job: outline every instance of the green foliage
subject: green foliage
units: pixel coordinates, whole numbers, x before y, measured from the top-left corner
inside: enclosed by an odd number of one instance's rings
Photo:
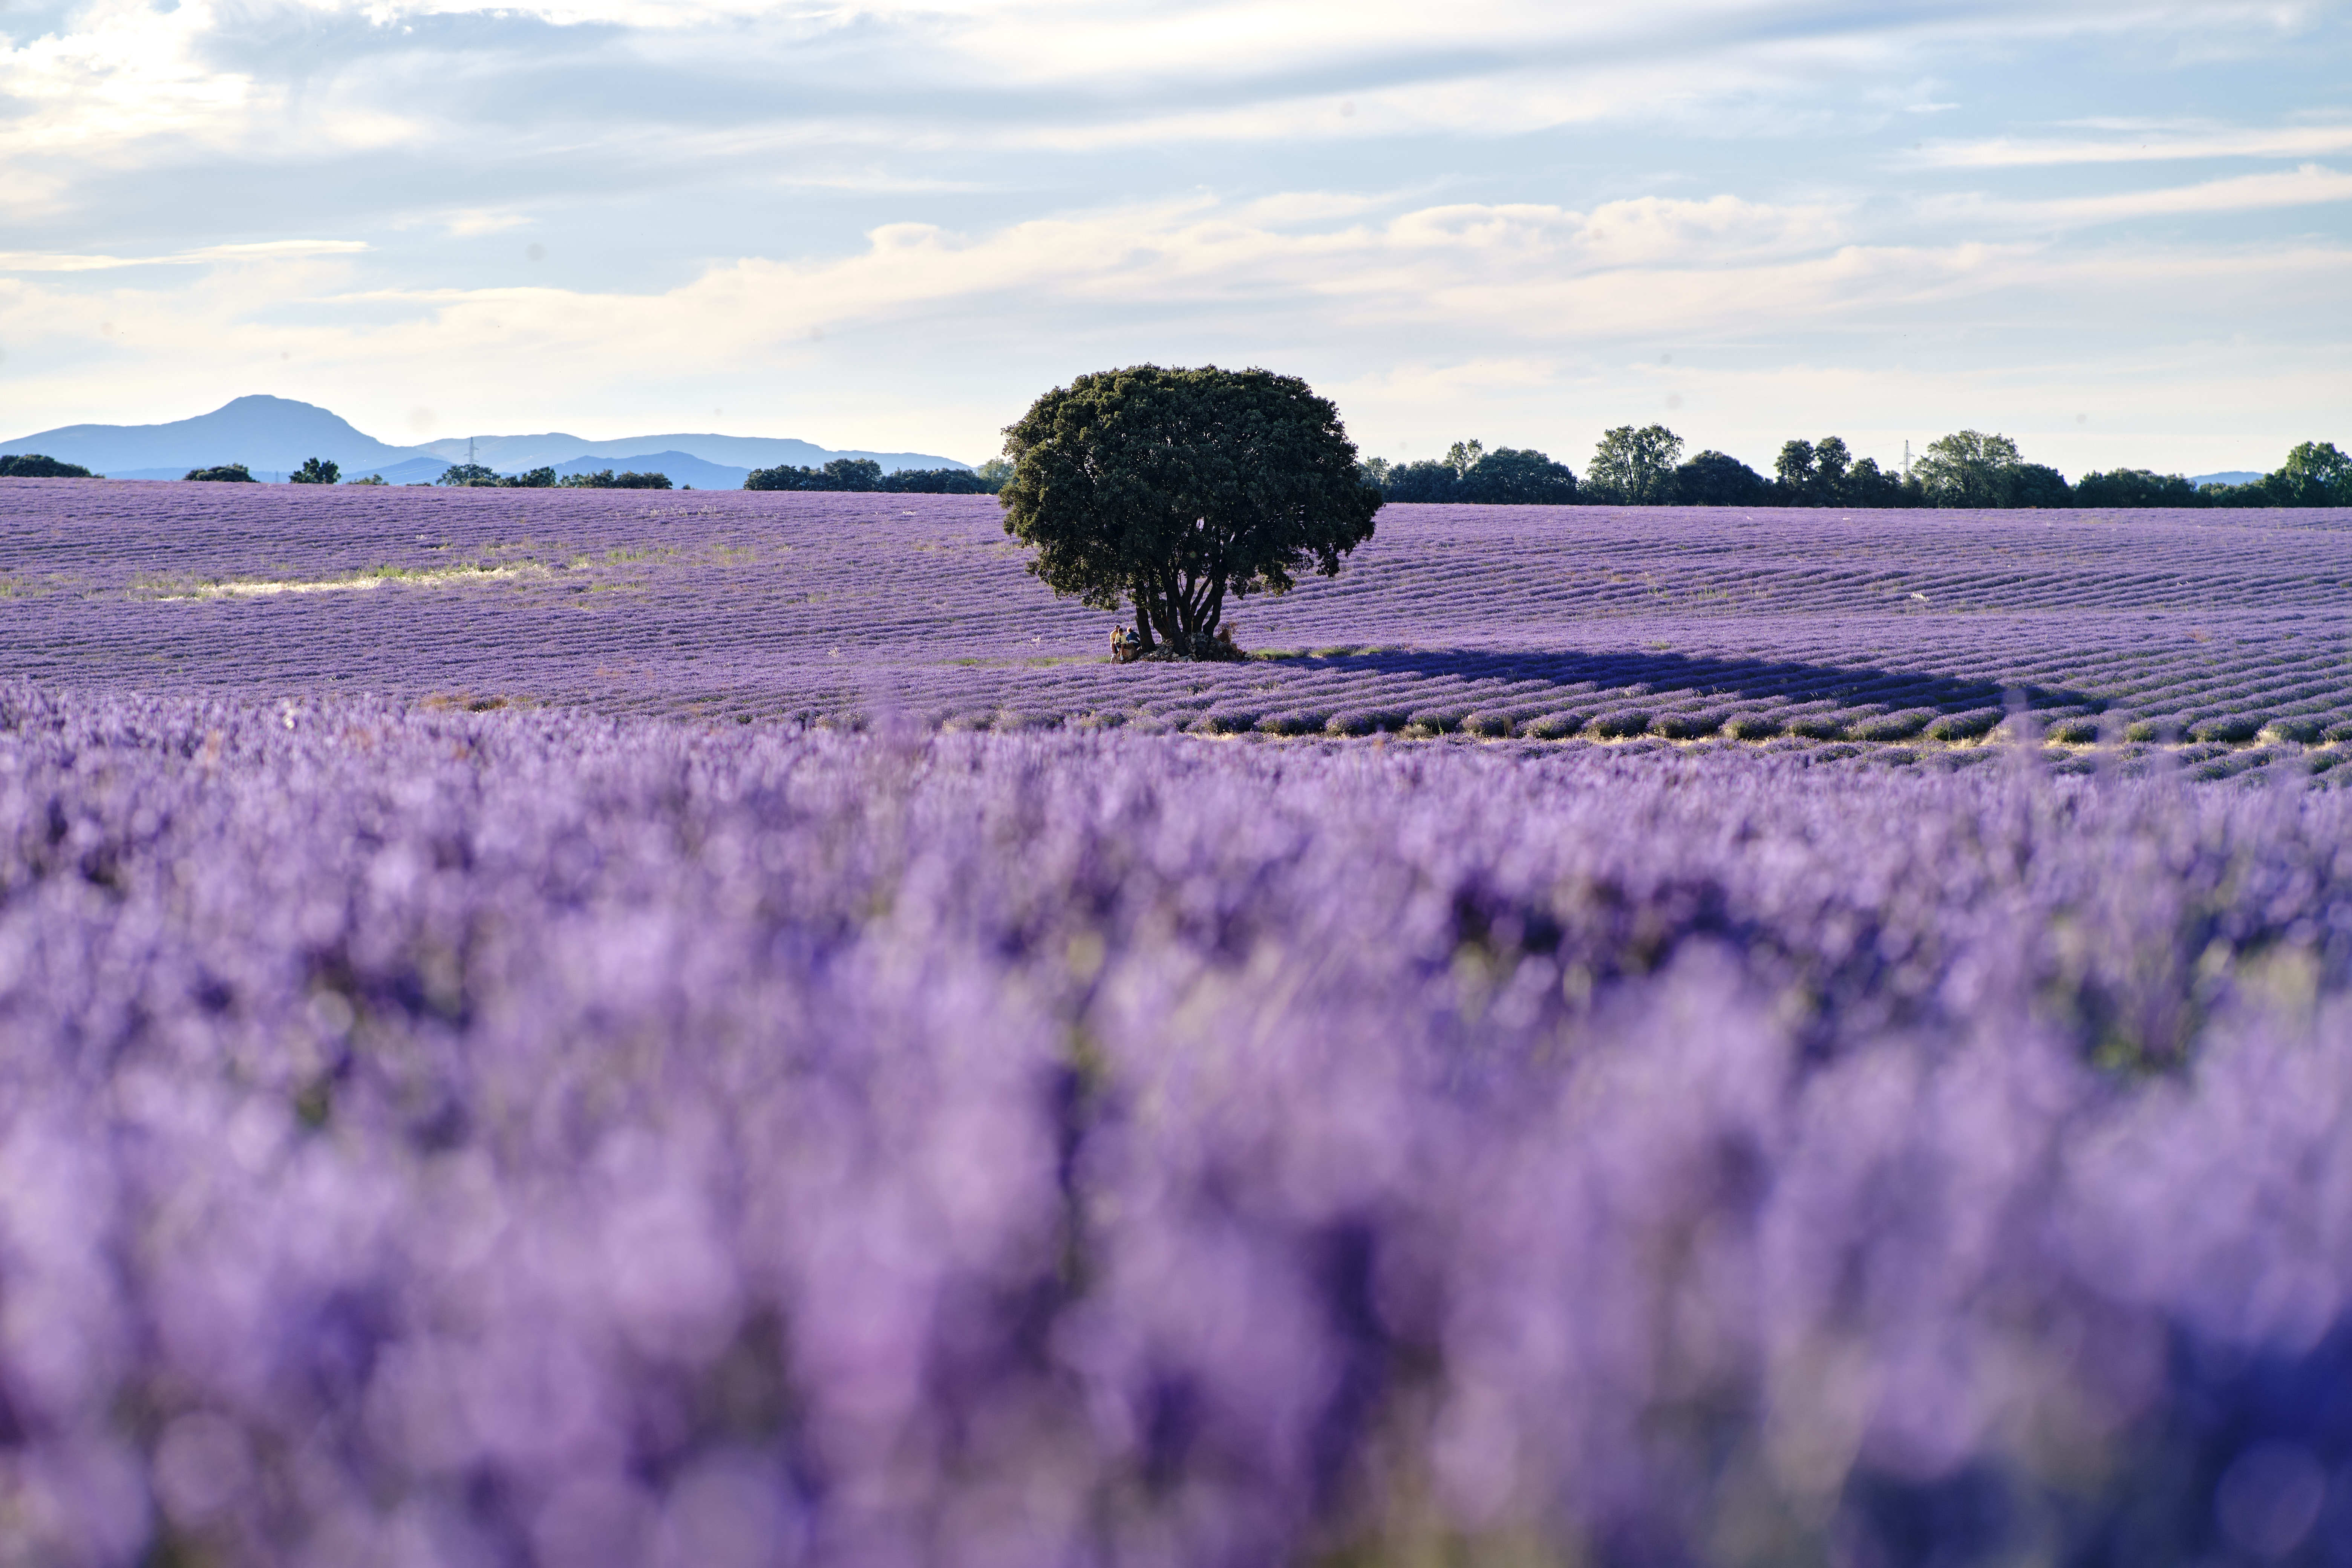
[[[339,464],[313,457],[306,459],[302,466],[289,476],[289,482],[299,484],[331,485],[338,483],[340,479]]]
[[[455,464],[447,468],[432,482],[437,486],[464,487],[498,484],[499,477],[493,469],[478,463]]]
[[[2330,443],[2306,441],[2293,448],[2282,468],[2260,481],[2271,505],[2294,507],[2352,506],[2352,458]]]
[[[2071,488],[2061,472],[2045,465],[2021,462],[2010,472],[2007,505],[2023,508],[2063,508],[2074,504],[2074,498]]]
[[[0,478],[97,478],[89,468],[65,462],[44,455],[26,454],[22,455],[0,455]]]
[[[240,463],[191,469],[184,478],[184,481],[227,482],[256,482],[247,466]]]
[[[1014,473],[1002,493],[1006,531],[1035,550],[1029,570],[1054,591],[1106,610],[1132,600],[1140,638],[1187,657],[1206,657],[1217,640],[1226,596],[1285,593],[1307,570],[1336,576],[1342,557],[1370,537],[1382,495],[1364,480],[1335,407],[1301,380],[1258,370],[1165,368],[1148,364],[1082,376],[1041,396],[1005,434]]]
[[[1917,486],[1900,476],[1883,472],[1874,458],[1864,458],[1852,467],[1840,488],[1840,505],[1855,508],[1889,508],[1918,505]]]
[[[1460,500],[1482,504],[1572,504],[1577,499],[1577,479],[1572,469],[1549,458],[1542,451],[1504,447],[1484,455],[1462,475]]]
[[[1927,504],[1955,508],[1996,508],[2010,505],[2012,473],[2021,463],[2016,443],[2006,436],[1962,430],[1930,444],[1916,467]]]
[[[990,493],[1000,493],[1012,476],[1013,466],[1009,459],[1000,456],[985,460],[974,472],[982,480]]]
[[[867,491],[887,488],[879,463],[872,459],[835,458],[819,468],[782,465],[773,468],[754,469],[744,479],[743,489],[764,490]],[[942,470],[939,472],[961,472],[958,470]]]
[[[1386,500],[1409,503],[1427,503],[1460,500],[1461,477],[1450,464],[1432,459],[1390,467],[1384,464],[1385,473],[1381,489]]]
[[[992,486],[989,480],[975,471],[960,468],[903,469],[882,477],[877,489],[892,493],[995,494],[1002,485]]]
[[[1485,452],[1483,442],[1475,439],[1467,442],[1457,441],[1453,443],[1444,461],[1459,477],[1465,477],[1481,460]]]
[[[1666,505],[1674,500],[1675,471],[1684,446],[1682,438],[1662,426],[1654,424],[1645,427],[1620,426],[1604,433],[1587,468],[1588,500],[1616,504]]]
[[[555,481],[556,488],[671,489],[672,484],[667,476],[656,472],[626,471],[616,474],[611,468],[594,472],[571,475]]]
[[[2087,473],[2074,488],[2076,503],[2086,507],[2142,508],[2196,507],[2210,504],[2208,498],[2179,474],[2160,476],[2147,469],[2121,468],[2109,471]]]
[[[1824,507],[1841,504],[1844,483],[1851,462],[1850,451],[1841,437],[1830,437],[1816,444],[1799,439],[1785,442],[1776,462],[1776,487],[1783,505]]]
[[[1763,477],[1739,460],[1717,450],[1706,450],[1680,465],[1675,473],[1674,492],[1678,504],[1706,506],[1770,505],[1771,486]]]
[[[351,485],[366,486],[385,486],[389,482],[380,474],[373,473],[344,482]]]

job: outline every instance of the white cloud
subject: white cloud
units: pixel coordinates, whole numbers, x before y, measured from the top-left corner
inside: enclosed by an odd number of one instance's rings
[[[2352,150],[2352,123],[2248,128],[2116,127],[2137,134],[2085,139],[2021,139],[2006,137],[1932,142],[1898,161],[1908,165],[1930,168],[1991,169],[2229,158],[2312,158]]]
[[[2088,226],[2158,216],[2200,216],[2328,204],[2352,199],[2352,175],[2310,163],[2294,171],[2238,176],[2192,184],[2096,195],[2027,201],[2003,200],[1974,195],[1923,202],[1923,210],[1940,218],[2023,226]]]
[[[60,253],[0,251],[0,272],[80,272],[156,266],[188,266],[265,262],[322,256],[358,254],[370,248],[366,242],[354,240],[291,239],[204,247],[150,257],[127,257]]]

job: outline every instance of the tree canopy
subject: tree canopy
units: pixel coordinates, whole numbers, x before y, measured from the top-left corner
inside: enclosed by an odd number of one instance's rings
[[[2013,471],[2021,462],[2017,444],[2007,436],[1964,429],[1930,443],[1916,467],[1928,505],[1965,508],[1997,508],[2011,505]]]
[[[209,467],[192,469],[184,476],[184,481],[230,482],[257,482],[246,465],[239,463]]]
[[[1104,610],[1131,601],[1141,648],[1190,657],[1217,657],[1226,598],[1287,592],[1304,572],[1336,576],[1342,558],[1371,536],[1382,492],[1364,480],[1336,408],[1300,380],[1259,369],[1168,368],[1148,364],[1082,376],[1043,395],[1004,433],[1014,472],[1001,495],[1007,532],[1035,551],[1028,569],[1055,592]]]
[[[554,481],[555,488],[671,489],[673,481],[660,472],[614,471],[609,468],[590,473],[573,474]]]
[[[1673,494],[1677,504],[1703,506],[1750,506],[1770,504],[1770,483],[1746,464],[1720,451],[1707,450],[1696,455],[1675,469]]]
[[[312,457],[306,459],[301,468],[289,475],[289,482],[299,484],[334,485],[340,480],[340,467],[335,462]]]
[[[1537,450],[1503,447],[1488,452],[1480,441],[1454,442],[1446,458],[1398,465],[1378,458],[1359,465],[1364,480],[1381,489],[1385,500],[1398,502],[1464,502],[1476,504],[1571,504],[1577,500],[1577,480],[1573,470]]]
[[[1664,426],[1655,424],[1637,429],[1630,426],[1612,428],[1602,436],[1587,469],[1587,485],[1592,500],[1622,504],[1666,504],[1673,499],[1675,468],[1684,447],[1683,439]]]
[[[97,478],[87,467],[68,463],[40,454],[0,455],[0,478]]]

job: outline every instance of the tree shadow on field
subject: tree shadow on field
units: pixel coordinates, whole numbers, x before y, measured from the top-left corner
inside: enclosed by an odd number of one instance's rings
[[[1837,666],[1751,657],[1710,657],[1662,652],[1606,652],[1374,648],[1282,658],[1287,667],[1351,673],[1517,684],[1543,682],[1556,688],[1562,706],[1638,696],[1669,699],[1715,698],[1726,702],[1784,701],[1961,712],[2003,708],[2015,696],[2031,708],[2105,707],[2103,699],[2073,689],[1896,669],[1872,665]],[[1534,705],[1547,699],[1538,691],[1514,693],[1507,700],[1511,706]]]

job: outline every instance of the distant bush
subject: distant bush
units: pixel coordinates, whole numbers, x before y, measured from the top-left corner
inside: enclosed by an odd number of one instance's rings
[[[1578,482],[1574,470],[1538,450],[1504,447],[1485,455],[1462,476],[1462,500],[1471,503],[1494,505],[1571,504],[1577,500]]]
[[[616,474],[614,470],[605,469],[591,473],[573,474],[554,481],[555,488],[671,489],[673,484],[666,475],[656,472],[626,471]]]
[[[2020,508],[2063,508],[2074,504],[2073,489],[2061,472],[2044,464],[2020,463],[2010,472],[2008,494],[2003,505]]]
[[[940,468],[936,469],[902,469],[883,477],[876,489],[894,493],[958,494],[993,494],[1002,489],[1002,479],[992,482],[974,471],[961,468]]]
[[[0,455],[0,478],[97,478],[89,468],[37,454]]]
[[[289,482],[298,484],[331,485],[338,483],[340,479],[340,468],[338,464],[313,457],[306,459],[300,468],[289,475]]]
[[[2087,473],[2074,488],[2075,502],[2081,506],[2143,509],[2153,508],[2195,508],[2210,504],[2210,499],[2182,475],[2158,475],[2147,469],[2121,468],[2109,471]]]
[[[1806,507],[1880,508],[1923,505],[1917,484],[1904,477],[1883,472],[1874,458],[1853,459],[1843,438],[1829,436],[1817,444],[1797,439],[1785,443],[1778,458],[1769,504]]]
[[[784,465],[765,468],[755,468],[744,479],[743,489],[758,490],[793,490],[866,492],[884,489],[884,476],[878,461],[864,458],[835,458],[819,468]]]
[[[1451,465],[1432,459],[1389,467],[1378,479],[1385,500],[1393,502],[1414,503],[1451,502],[1460,500],[1460,476]]]
[[[389,482],[379,473],[373,473],[343,482],[348,485],[369,486],[385,486]]]
[[[432,482],[436,485],[462,488],[553,488],[560,484],[573,484],[573,479],[559,480],[553,468],[545,466],[513,475],[502,475],[485,466],[478,464],[453,465]],[[629,486],[616,480],[611,485],[589,486],[583,479],[583,488],[668,488],[667,480],[657,486]],[[610,469],[602,477],[611,479]],[[641,479],[648,476],[622,476]]]
[[[1579,497],[1575,470],[1538,450],[1501,447],[1488,453],[1478,440],[1454,443],[1446,458],[1398,465],[1381,458],[1360,464],[1360,478],[1381,489],[1384,501],[1414,503],[1461,503],[1495,505],[1574,504]]]
[[[1705,450],[1681,465],[1675,471],[1674,492],[1679,504],[1704,506],[1751,506],[1771,504],[1769,482],[1742,461],[1719,451]]]
[[[230,482],[257,483],[246,465],[240,463],[192,469],[184,476],[184,481]]]

